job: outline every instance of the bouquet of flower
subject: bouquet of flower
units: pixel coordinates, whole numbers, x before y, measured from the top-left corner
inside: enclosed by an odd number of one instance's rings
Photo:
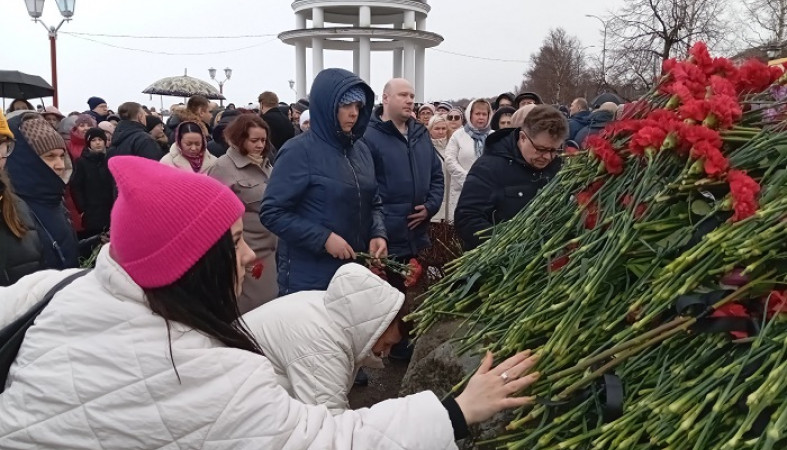
[[[693,46],[688,61],[667,60],[659,86],[627,110],[626,116],[585,142],[585,150],[567,156],[562,172],[516,218],[494,229],[488,242],[450,263],[447,276],[431,288],[425,302],[412,316],[421,335],[442,318],[464,316],[474,331],[460,338],[462,352],[491,349],[501,357],[529,347],[543,355],[537,368],[543,375],[531,390],[538,402],[524,410],[492,444],[513,448],[682,449],[783,448],[787,443],[787,320],[782,319],[787,283],[787,132],[784,122],[787,77],[782,68],[751,61],[737,67],[724,58],[712,58],[702,43]]]

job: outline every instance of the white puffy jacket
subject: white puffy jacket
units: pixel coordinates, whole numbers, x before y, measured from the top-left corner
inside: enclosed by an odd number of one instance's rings
[[[448,204],[448,220],[453,222],[455,210],[467,175],[474,162],[478,159],[475,150],[475,144],[471,135],[467,133],[463,127],[454,132],[448,142],[445,152],[445,167],[451,178],[450,193]],[[478,99],[470,102],[465,111],[465,118],[468,124],[471,122],[471,113],[474,105]],[[491,122],[491,115],[489,119]]]
[[[59,292],[28,331],[0,400],[0,449],[80,448],[143,449],[154,448],[177,449],[207,448],[212,449],[434,449],[455,448],[449,415],[434,394],[427,392],[380,403],[373,407],[332,416],[326,407],[307,405],[291,398],[277,383],[270,362],[264,357],[241,350],[223,347],[219,342],[182,325],[172,322],[172,354],[181,380],[176,376],[170,356],[165,320],[151,312],[140,289],[109,255],[109,245],[100,252],[96,269]],[[30,275],[11,287],[0,288],[0,325],[6,325],[46,294],[47,290],[70,273],[49,271]]]
[[[304,291],[278,298],[247,313],[244,317],[266,356],[272,364],[280,383],[295,398],[309,404],[325,404],[335,415],[349,408],[347,396],[360,366],[381,367],[383,362],[372,354],[372,347],[396,316],[404,301],[404,295],[364,267],[357,264],[346,264],[336,272],[326,291]]]

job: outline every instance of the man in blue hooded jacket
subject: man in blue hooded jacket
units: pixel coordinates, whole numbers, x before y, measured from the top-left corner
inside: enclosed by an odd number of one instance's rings
[[[287,141],[279,150],[263,200],[260,215],[261,223],[280,238],[277,259],[279,294],[284,295],[305,290],[325,290],[335,272],[341,265],[356,258],[356,252],[366,251],[380,258],[388,254],[382,207],[371,154],[366,144],[360,140],[369,122],[375,96],[370,87],[354,74],[343,69],[326,69],[319,73],[313,83],[310,95],[311,130]]]
[[[371,121],[363,139],[369,146],[375,165],[375,169],[384,211],[389,253],[406,262],[431,244],[428,235],[430,218],[438,212],[442,203],[444,186],[442,164],[426,128],[411,117],[414,104],[414,91],[410,82],[405,79],[398,78],[390,80],[385,86],[382,97],[382,107],[373,113]],[[402,290],[401,280],[392,279],[392,284]]]

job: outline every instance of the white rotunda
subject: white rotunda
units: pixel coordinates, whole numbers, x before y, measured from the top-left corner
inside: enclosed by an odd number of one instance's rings
[[[324,68],[323,53],[325,49],[353,51],[353,71],[368,83],[370,79],[371,51],[391,51],[393,60],[393,77],[404,77],[413,83],[418,103],[423,101],[425,73],[425,49],[439,45],[443,40],[442,36],[426,30],[426,21],[430,8],[426,0],[297,0],[292,3],[296,18],[295,29],[281,33],[278,37],[284,43],[295,46],[296,60],[296,73],[295,88],[299,97],[306,97],[307,91],[306,48],[312,48],[312,78]]]

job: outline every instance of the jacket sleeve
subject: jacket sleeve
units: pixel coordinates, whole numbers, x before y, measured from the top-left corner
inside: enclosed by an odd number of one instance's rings
[[[370,234],[370,238],[382,238],[387,240],[387,231],[384,222],[384,214],[383,203],[378,189],[372,202],[372,220]]]
[[[461,165],[459,161],[460,143],[458,139],[459,135],[456,131],[451,137],[446,147],[446,156],[445,160],[446,168],[452,179],[452,183],[458,183],[459,185],[463,185],[468,172]]]
[[[494,174],[482,164],[475,164],[469,172],[461,192],[455,212],[455,225],[462,241],[465,250],[472,250],[481,244],[481,238],[475,234],[493,226],[492,217],[495,207],[493,199]]]
[[[302,247],[308,249],[311,253],[320,254],[324,252],[324,245],[331,233],[329,229],[319,224],[313,222],[299,215],[296,210],[299,203],[308,190],[310,182],[310,172],[308,155],[302,148],[294,146],[288,146],[279,151],[270,179],[263,198],[260,214],[261,223],[269,230],[290,245]]]
[[[0,329],[5,327],[28,311],[37,303],[58,283],[70,275],[79,271],[81,269],[69,269],[64,271],[48,270],[38,271],[22,278],[12,285],[0,288]]]
[[[384,401],[367,409],[349,410],[333,416],[324,405],[307,405],[289,396],[284,389],[274,382],[275,376],[269,362],[261,357],[254,357],[255,362],[245,364],[245,371],[237,357],[225,364],[226,382],[231,384],[234,390],[224,411],[206,434],[203,448],[226,448],[231,442],[235,447],[290,449],[373,449],[377,450],[432,449],[455,449],[453,428],[448,412],[433,393],[428,391],[401,398]],[[253,356],[238,355],[248,360]]]
[[[346,382],[352,378],[353,362],[348,360],[346,353],[334,352],[326,352],[299,358],[291,362],[285,369],[287,378],[291,383],[295,398],[307,404],[316,405],[325,405],[333,415],[349,410],[348,389]]]
[[[73,175],[70,181],[71,191],[70,189],[71,195],[77,210],[81,213],[84,213],[84,207],[87,203],[86,198],[86,188],[85,184],[86,182],[85,169],[82,160],[78,160],[75,166]]]
[[[136,143],[137,145],[135,149],[136,151],[136,156],[138,156],[153,160],[159,161],[166,155],[164,153],[154,139],[150,136],[140,136]]]
[[[425,206],[429,214],[429,218],[433,217],[439,210],[443,202],[445,186],[444,185],[444,179],[442,161],[434,145],[429,140],[429,148],[431,152],[431,164],[430,185],[429,192]]]

